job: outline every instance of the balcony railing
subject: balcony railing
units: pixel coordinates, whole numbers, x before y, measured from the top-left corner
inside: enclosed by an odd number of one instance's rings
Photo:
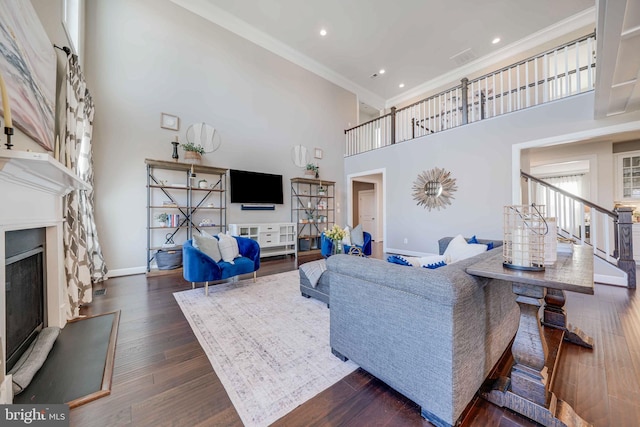
[[[392,107],[390,113],[345,131],[346,137],[345,157],[353,155],[489,118],[592,90],[595,82],[596,63],[595,58],[595,32],[578,39],[472,80],[463,77],[459,85],[400,109]]]

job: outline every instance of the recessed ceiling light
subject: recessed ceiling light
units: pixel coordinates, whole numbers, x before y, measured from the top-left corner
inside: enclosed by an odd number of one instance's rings
[[[385,72],[385,69],[380,69],[379,73],[382,74],[386,73]]]
[[[324,28],[320,30],[320,35],[322,36],[326,36],[327,34],[326,28],[325,30]]]
[[[502,40],[498,37],[497,37],[492,40],[492,44],[496,44],[500,42]]]
[[[404,83],[400,83],[399,86],[399,88],[404,88],[405,86],[405,84]]]

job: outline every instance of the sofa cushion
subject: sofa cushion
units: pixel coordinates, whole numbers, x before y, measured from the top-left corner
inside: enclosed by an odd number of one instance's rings
[[[467,241],[467,243],[472,244],[486,244],[487,246],[487,250],[492,250],[494,247],[494,242],[492,241],[479,242],[475,234]]]
[[[242,274],[251,273],[254,271],[254,262],[250,259],[246,257],[239,257],[230,262],[222,261],[217,264],[221,270],[221,278],[224,279],[238,275]]]
[[[461,260],[477,255],[483,252],[487,251],[487,245],[483,244],[469,244],[462,235],[458,235],[452,239],[444,253],[445,259],[448,264],[454,263]]]
[[[362,247],[364,244],[364,238],[363,229],[361,224],[357,225],[357,226],[350,230],[351,239],[351,243],[358,246]]]
[[[221,255],[223,260],[232,264],[234,263],[234,259],[240,256],[238,244],[235,238],[231,236],[227,235],[223,233],[218,234],[219,239],[219,243],[218,243]]]
[[[352,244],[351,235],[351,231],[349,226],[345,226],[344,230],[345,234],[343,239],[342,240],[343,245],[351,246]]]
[[[401,256],[397,255],[390,255],[387,259],[388,262],[406,266],[413,266],[407,259]]]
[[[446,266],[447,265],[445,261],[443,261],[445,260],[429,264],[426,264],[422,266],[423,268],[434,269],[435,269]]]
[[[195,234],[193,236],[193,246],[203,252],[215,261],[215,262],[219,262],[222,258],[222,256],[219,248],[218,239],[212,236],[208,236]]]

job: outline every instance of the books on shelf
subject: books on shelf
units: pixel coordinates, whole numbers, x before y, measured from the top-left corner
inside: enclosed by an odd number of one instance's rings
[[[168,217],[169,217],[168,221],[168,225],[171,227],[178,227],[180,224],[180,215],[178,214],[169,214]]]

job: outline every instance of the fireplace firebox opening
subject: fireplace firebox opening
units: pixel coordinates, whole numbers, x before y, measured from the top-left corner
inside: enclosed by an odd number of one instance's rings
[[[5,284],[6,304],[6,369],[10,370],[37,335],[40,330],[46,326],[46,276],[45,253],[46,235],[45,228],[37,228],[5,232],[5,254],[6,280]]]

